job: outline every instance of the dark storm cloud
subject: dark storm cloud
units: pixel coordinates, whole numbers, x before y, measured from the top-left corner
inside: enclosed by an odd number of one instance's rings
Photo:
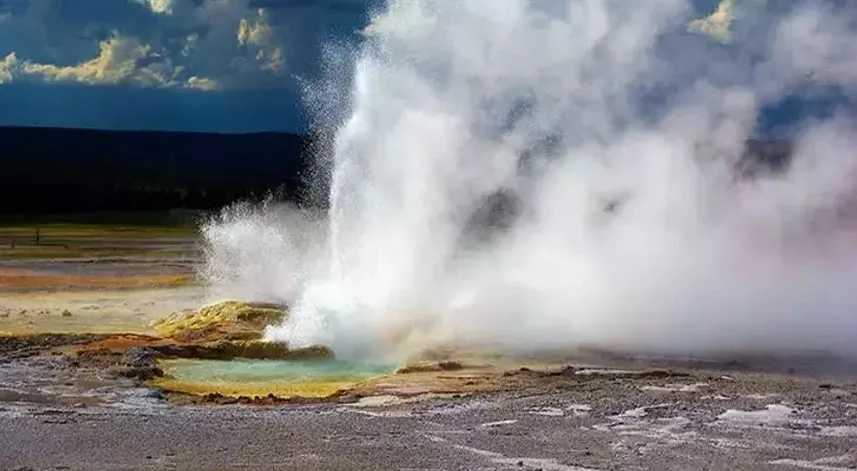
[[[85,2],[73,2],[50,0],[6,0],[5,8],[9,15],[0,31],[0,53],[6,54],[13,53],[27,59],[40,62],[51,61],[59,65],[68,65],[85,60],[98,50],[98,42],[107,38],[112,31],[122,35],[147,38],[155,28],[157,21],[150,9],[142,3],[124,0],[89,0]]]
[[[293,85],[292,76],[310,71],[317,56],[319,40],[330,34],[352,35],[362,27],[366,2],[341,0],[333,1],[300,2],[247,0],[89,0],[84,2],[57,0],[4,0],[0,36],[0,81],[66,82],[209,89],[234,88],[285,87]]]
[[[17,83],[0,87],[0,126],[45,126],[139,130],[180,130],[210,132],[250,132],[272,130],[299,131],[303,128],[298,98],[291,89],[241,90],[224,90],[212,93],[203,91],[87,85]]]
[[[200,127],[244,129],[247,122],[260,129],[293,128],[300,120],[296,88],[300,79],[312,79],[319,71],[320,46],[333,39],[344,48],[355,48],[362,39],[361,33],[369,21],[369,14],[382,0],[0,0],[0,119],[1,123],[80,125],[99,127]],[[692,0],[693,10],[687,20],[700,20],[688,29],[726,43],[756,30],[742,28],[748,18],[776,3],[779,9],[802,2],[787,0],[743,0]],[[816,79],[834,82],[846,76],[856,76],[852,61],[842,61],[842,67]],[[216,116],[219,122],[181,110],[196,107]],[[845,57],[854,57],[847,43],[838,53]],[[550,6],[560,4],[549,0],[536,0]]]
[[[311,77],[315,70],[321,42],[333,36],[354,40],[366,21],[364,0],[322,0],[310,2],[259,0],[0,0],[0,123],[132,128],[255,129],[293,129],[301,125],[296,77]]]

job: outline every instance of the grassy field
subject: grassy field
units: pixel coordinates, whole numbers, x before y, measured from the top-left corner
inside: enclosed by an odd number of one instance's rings
[[[194,227],[163,226],[125,226],[101,224],[0,224],[0,237],[13,237],[34,242],[39,235],[43,238],[83,237],[88,236],[115,237],[142,237],[180,235],[192,235],[196,232]]]
[[[168,211],[108,212],[47,215],[6,215],[0,214],[0,227],[11,227],[20,226],[25,227],[44,226],[65,227],[70,229],[77,228],[85,228],[95,226],[125,228],[176,228],[193,229],[196,225],[203,213],[192,210],[170,210]]]
[[[1,245],[0,250],[0,260],[12,261],[25,260],[50,260],[84,258],[103,258],[137,256],[157,257],[158,254],[151,250],[143,248],[93,247],[79,246],[14,245]]]
[[[195,215],[166,213],[158,214],[116,214],[65,216],[59,222],[42,217],[25,220],[0,219],[0,290],[122,289],[184,286],[194,282],[192,265],[199,255],[196,243]]]
[[[146,256],[151,257],[174,256],[169,247],[189,246],[195,239],[195,232],[192,228],[174,227],[122,227],[102,225],[60,225],[18,226],[0,226],[0,261],[81,258],[109,258],[133,256]]]
[[[45,216],[25,218],[0,218],[0,261],[81,258],[104,258],[128,256],[158,256],[164,249],[159,242],[191,240],[196,236],[197,213],[113,213],[89,215],[61,216],[55,220]]]

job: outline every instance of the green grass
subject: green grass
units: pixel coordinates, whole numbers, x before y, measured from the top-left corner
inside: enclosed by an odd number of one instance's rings
[[[78,246],[69,248],[45,246],[17,246],[14,248],[0,246],[0,259],[5,260],[27,260],[50,259],[93,258],[103,258],[123,256],[142,255],[152,255],[157,253],[143,248],[122,248],[100,247],[82,247]]]
[[[0,241],[4,238],[12,238],[21,239],[21,243],[29,243],[34,241],[37,231],[43,242],[49,243],[47,239],[51,238],[102,237],[107,238],[126,237],[190,236],[196,234],[196,229],[192,227],[150,226],[130,226],[83,224],[37,224],[25,225],[20,224],[16,225],[0,225]]]
[[[163,249],[149,245],[161,238],[180,238],[192,242],[197,233],[195,213],[185,212],[161,212],[157,213],[102,213],[90,215],[65,215],[52,219],[46,216],[33,217],[22,219],[0,218],[0,260],[21,260],[83,258],[99,258],[134,255],[159,255]]]
[[[201,212],[189,210],[171,210],[169,211],[111,212],[86,213],[81,214],[41,215],[0,215],[0,228],[29,227],[48,227],[69,229],[110,228],[121,230],[140,230],[144,229],[165,230],[169,229],[190,231],[194,231]]]

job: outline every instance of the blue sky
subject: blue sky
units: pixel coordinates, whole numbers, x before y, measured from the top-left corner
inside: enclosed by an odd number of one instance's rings
[[[0,125],[32,125],[124,129],[158,129],[230,132],[273,130],[300,131],[304,126],[296,77],[312,78],[317,70],[320,46],[333,37],[356,44],[368,19],[369,0],[0,0]],[[719,0],[693,0],[701,17],[715,11]],[[706,23],[701,26],[716,32],[718,26]],[[748,3],[761,0],[740,0]]]

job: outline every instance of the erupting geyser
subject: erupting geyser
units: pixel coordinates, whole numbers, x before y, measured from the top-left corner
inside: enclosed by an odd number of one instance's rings
[[[699,354],[734,351],[777,352],[818,349],[857,355],[857,212],[848,210],[857,190],[857,145],[853,116],[836,110],[789,123],[793,147],[790,163],[778,172],[759,172],[750,178],[736,172],[748,142],[784,100],[820,101],[827,92],[849,100],[857,78],[857,14],[850,2],[733,0],[731,9],[688,27],[702,16],[690,0],[400,0],[392,0],[372,17],[352,61],[330,61],[350,70],[348,111],[323,162],[331,162],[329,217],[311,245],[294,238],[306,233],[260,211],[234,214],[208,225],[209,262],[235,274],[220,290],[264,285],[264,297],[280,296],[293,307],[285,324],[267,329],[267,337],[297,346],[325,343],[341,356],[399,356],[438,346],[501,349],[512,353],[591,346],[672,354]],[[307,92],[323,126],[342,97],[336,69]],[[730,34],[705,35],[705,24]],[[726,13],[741,16],[723,23]]]

